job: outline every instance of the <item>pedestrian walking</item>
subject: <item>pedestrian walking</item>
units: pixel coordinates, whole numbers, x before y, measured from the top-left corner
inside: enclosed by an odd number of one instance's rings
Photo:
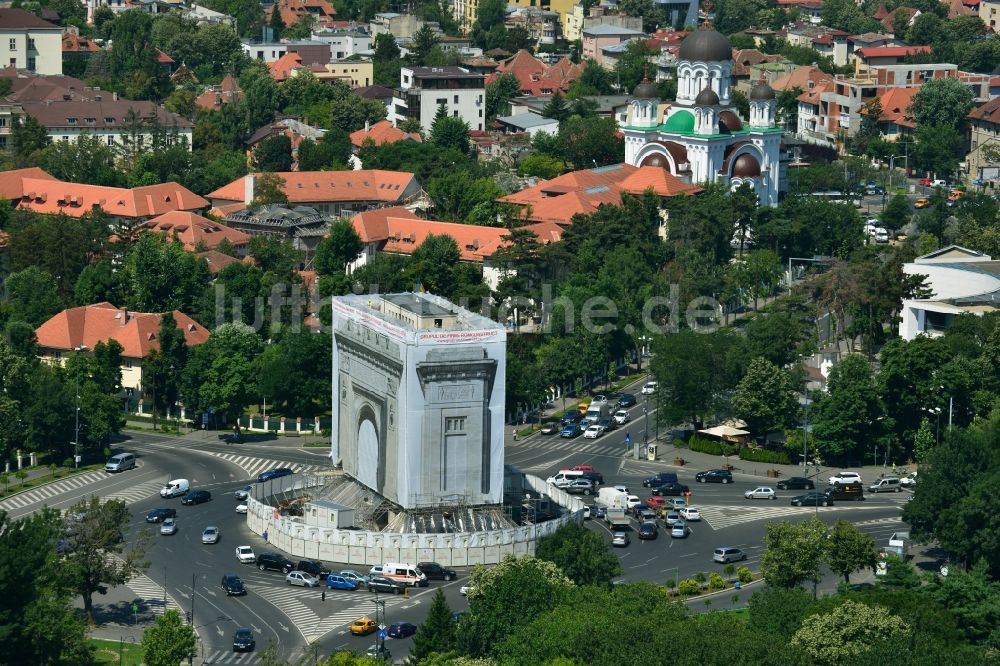
[[[269,542],[268,541],[268,533],[266,529],[262,532],[262,536],[265,543]]]
[[[516,442],[518,438],[518,434],[516,428],[515,428],[513,432],[513,441]]]
[[[325,598],[326,594],[324,589],[322,592],[321,590],[321,601],[324,602],[325,602]]]

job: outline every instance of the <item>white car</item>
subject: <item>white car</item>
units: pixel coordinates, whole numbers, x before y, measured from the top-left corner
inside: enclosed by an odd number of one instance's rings
[[[917,484],[918,471],[915,471],[909,474],[906,474],[900,478],[900,485],[904,487],[911,488],[915,487]]]
[[[758,487],[754,489],[746,491],[743,496],[747,499],[765,499],[776,500],[776,494],[773,488],[769,487]]]
[[[177,529],[176,519],[172,518],[166,518],[161,525],[160,530],[161,535],[173,535],[176,533]]]
[[[293,585],[307,587],[319,587],[319,582],[317,578],[305,572],[299,571],[291,571],[286,576],[286,581],[289,585]]]
[[[205,528],[202,535],[202,544],[214,544],[218,543],[221,534],[219,528],[215,526],[210,526]]]
[[[678,511],[679,515],[685,520],[689,522],[701,522],[701,517],[698,508],[694,507],[685,507]]]
[[[466,596],[475,589],[473,587],[471,584],[465,584],[460,589],[460,595]]]
[[[678,521],[671,526],[671,538],[685,538],[690,535],[691,531],[689,527],[685,523]]]
[[[238,546],[235,550],[238,561],[244,564],[252,564],[256,563],[256,557],[254,552],[250,546]]]
[[[650,381],[645,384],[641,390],[641,393],[645,395],[651,395],[655,394],[658,386],[658,383],[655,381]]]
[[[252,484],[248,484],[239,490],[235,491],[235,499],[240,500],[246,500],[253,489],[254,485]]]
[[[236,513],[241,514],[248,514],[248,505],[244,502],[236,506]]]
[[[681,521],[681,517],[678,512],[673,511],[669,511],[663,519],[663,521],[667,526],[671,527],[675,524]]]
[[[584,433],[584,438],[595,439],[599,437],[604,431],[603,427],[597,424],[595,424],[588,427]]]
[[[639,505],[643,503],[637,495],[628,495],[626,502],[626,508],[630,510]]]
[[[591,518],[591,509],[590,505],[586,505],[583,510],[583,518],[586,520]]]
[[[615,490],[621,493],[629,494],[629,490],[628,490],[627,486],[623,485],[624,484],[614,485],[613,487]]]
[[[590,403],[590,407],[598,406],[602,406],[608,404],[608,400],[606,396],[602,395],[598,395],[593,397]]]
[[[829,477],[829,485],[839,485],[857,483],[863,484],[862,478],[858,473],[854,472],[843,471]]]
[[[630,415],[628,410],[622,409],[615,412],[613,416],[615,423],[622,425],[630,420]]]

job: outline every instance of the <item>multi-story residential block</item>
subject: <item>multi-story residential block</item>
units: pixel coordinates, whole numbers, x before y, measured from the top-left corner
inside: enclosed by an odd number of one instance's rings
[[[316,63],[325,63],[331,60],[330,54],[331,50],[329,43],[313,40],[255,42],[248,40],[242,41],[244,55],[268,63],[277,61],[287,54],[296,52],[301,58],[302,62],[307,64]]]
[[[226,25],[236,31],[237,23],[234,17],[224,13],[215,11],[203,6],[196,4],[192,4],[184,13],[185,18],[193,19],[199,23],[216,24]]]
[[[372,46],[372,35],[359,27],[350,27],[346,28],[327,28],[313,31],[311,40],[330,44],[330,57],[334,60],[342,60],[355,55],[370,53]]]
[[[985,25],[990,28],[995,32],[1000,24],[1000,0],[980,0],[978,14]]]
[[[62,75],[62,28],[21,9],[0,9],[0,48],[5,55],[0,60],[0,65],[13,67],[44,75]]]
[[[274,11],[279,11],[284,25],[293,26],[303,17],[311,17],[315,25],[323,27],[331,25],[335,19],[336,11],[332,4],[326,0],[276,0],[266,14],[268,22]]]
[[[821,55],[831,58],[836,66],[846,65],[848,61],[850,33],[807,23],[798,23],[790,26],[783,31],[785,41],[791,45],[814,49]]]
[[[968,116],[970,132],[970,148],[965,160],[966,166],[965,180],[970,184],[976,184],[994,192],[1000,187],[1000,97],[996,97],[972,110]]]
[[[320,80],[341,80],[353,88],[359,88],[370,86],[374,79],[374,63],[370,61],[354,60],[341,60],[318,65],[314,65],[310,68],[316,78]]]
[[[400,86],[395,92],[389,119],[396,125],[406,118],[418,120],[424,129],[429,129],[439,108],[443,106],[449,116],[464,119],[472,130],[483,131],[485,123],[485,76],[454,65],[442,67],[402,67],[400,75]]]
[[[453,0],[452,5],[452,11],[453,17],[458,24],[462,31],[468,33],[471,29],[478,15],[478,8],[479,0]]]
[[[407,39],[413,36],[424,25],[424,21],[412,14],[400,14],[392,12],[383,12],[375,15],[369,23],[369,31],[372,37],[381,34],[390,34],[398,39]]]
[[[584,28],[582,32],[582,55],[584,59],[592,58],[599,64],[604,64],[604,54],[603,50],[607,47],[614,46],[631,39],[645,37],[645,33],[640,29],[629,28],[608,24],[602,24]]]

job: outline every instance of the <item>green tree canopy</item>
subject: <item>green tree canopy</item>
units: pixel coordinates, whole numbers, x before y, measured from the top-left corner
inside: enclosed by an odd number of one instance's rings
[[[607,587],[615,577],[621,575],[622,567],[618,557],[610,552],[606,541],[596,532],[587,529],[578,523],[570,522],[563,525],[552,534],[539,539],[536,549],[536,557],[552,562],[577,585],[590,585]]]
[[[732,404],[735,415],[746,423],[750,431],[758,436],[783,429],[795,422],[799,409],[794,384],[787,371],[762,358],[752,359],[743,377],[737,385]]]
[[[828,613],[812,615],[804,620],[802,626],[792,638],[792,644],[804,650],[815,664],[822,666],[832,666],[859,660],[880,644],[901,642],[909,636],[910,628],[901,618],[882,608],[848,600]]]
[[[765,550],[761,562],[761,573],[769,585],[782,588],[793,588],[806,581],[817,579],[826,554],[826,525],[814,516],[807,521],[796,523],[784,521],[768,523],[765,538]]]
[[[195,652],[196,642],[196,635],[194,629],[186,623],[177,609],[168,609],[154,621],[153,625],[145,630],[142,640],[143,662],[149,666],[175,666],[186,659]],[[276,16],[281,14],[275,10]]]

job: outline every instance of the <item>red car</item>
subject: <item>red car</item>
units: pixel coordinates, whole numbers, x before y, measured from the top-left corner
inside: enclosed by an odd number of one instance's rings
[[[655,511],[667,505],[667,498],[660,496],[655,496],[645,499],[645,505],[649,508]]]
[[[595,472],[593,466],[589,465],[576,465],[571,469],[575,471],[588,472]]]
[[[929,187],[933,183],[933,179],[929,178],[924,178],[920,179],[919,184],[924,187]]]

